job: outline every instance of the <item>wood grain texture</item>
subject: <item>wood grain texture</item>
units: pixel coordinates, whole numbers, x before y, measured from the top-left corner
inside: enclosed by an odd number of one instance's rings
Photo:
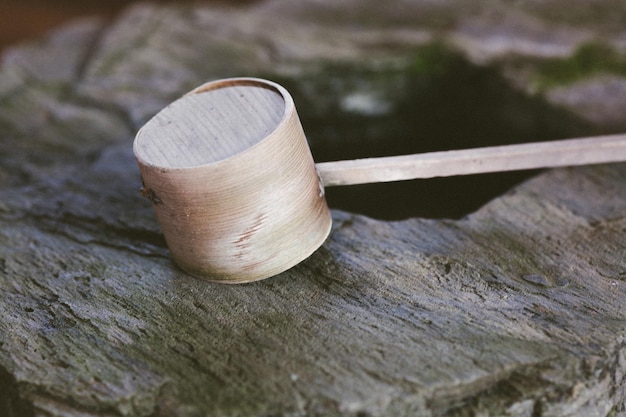
[[[330,231],[331,219],[320,180],[291,96],[283,87],[269,81],[249,78],[237,78],[207,83],[166,107],[139,130],[133,148],[139,165],[145,197],[151,201],[173,258],[183,269],[200,278],[227,283],[243,283],[268,278],[288,269],[310,256],[324,241]]]
[[[139,195],[140,179],[130,144],[138,128],[166,104],[203,81],[233,74],[294,74],[326,59],[366,61],[404,58],[403,52],[428,38],[425,28],[457,40],[479,39],[480,52],[487,53],[493,44],[510,53],[540,38],[541,52],[566,49],[582,38],[570,34],[604,33],[616,6],[603,9],[601,30],[567,25],[587,23],[584,2],[559,3],[557,24],[532,10],[529,2],[500,3],[494,16],[491,3],[448,2],[432,10],[432,2],[412,2],[399,12],[394,3],[360,0],[331,3],[274,1],[243,9],[138,6],[108,27],[96,22],[70,27],[43,42],[8,51],[0,69],[0,409],[2,416],[324,416],[624,416],[626,412],[625,221],[626,167],[620,164],[550,170],[517,187],[459,221],[413,218],[390,223],[334,210],[334,225],[327,242],[304,263],[270,280],[238,286],[215,285],[190,277],[172,263],[150,203]],[[493,16],[512,23],[519,37],[503,45],[503,37],[488,38]],[[541,36],[534,38],[523,30],[539,26]],[[355,27],[354,16],[370,16]],[[541,10],[556,3],[541,2]]]
[[[241,153],[255,145],[276,129],[285,114],[285,104],[280,94],[268,88],[246,84],[227,86],[213,89],[209,92],[189,94],[169,105],[144,127],[137,143],[136,148],[143,160],[149,164],[166,168],[186,168],[218,162]]]
[[[419,154],[318,163],[317,170],[325,186],[348,185],[463,175],[531,169],[548,168],[616,162],[624,162],[626,158],[626,135],[612,135],[587,138],[582,138],[545,142],[436,152]]]

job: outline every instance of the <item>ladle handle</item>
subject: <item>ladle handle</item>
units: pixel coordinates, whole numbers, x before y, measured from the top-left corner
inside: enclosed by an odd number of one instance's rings
[[[316,167],[324,186],[349,185],[462,175],[544,168],[582,165],[626,161],[626,134],[612,135],[542,142],[436,152],[408,155],[317,163]]]

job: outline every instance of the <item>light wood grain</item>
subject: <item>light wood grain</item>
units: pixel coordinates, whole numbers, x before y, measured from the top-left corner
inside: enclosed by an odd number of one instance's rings
[[[626,157],[626,135],[603,136],[555,141],[491,147],[376,158],[318,163],[317,170],[325,186],[349,185],[462,175],[554,167],[572,166],[625,161]]]
[[[284,99],[274,90],[258,85],[226,85],[219,88],[212,89],[209,94],[192,93],[169,105],[165,111],[158,113],[152,121],[145,126],[136,143],[137,150],[146,163],[169,168],[185,168],[218,162],[238,154],[257,144],[277,127],[285,113]]]
[[[331,228],[331,218],[309,148],[291,97],[285,89],[269,81],[247,78],[239,78],[211,82],[194,90],[164,109],[145,125],[136,136],[134,149],[144,184],[144,194],[152,201],[155,212],[173,258],[181,268],[193,275],[207,280],[234,283],[254,281],[278,274],[304,260],[323,243]]]

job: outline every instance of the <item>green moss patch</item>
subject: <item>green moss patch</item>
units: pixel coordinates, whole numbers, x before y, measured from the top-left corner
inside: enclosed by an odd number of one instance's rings
[[[612,47],[606,44],[598,42],[592,42],[580,46],[573,55],[567,58],[546,60],[538,65],[538,69],[536,82],[541,91],[551,87],[570,84],[595,75],[603,73],[619,75],[626,77],[626,56],[620,53]]]

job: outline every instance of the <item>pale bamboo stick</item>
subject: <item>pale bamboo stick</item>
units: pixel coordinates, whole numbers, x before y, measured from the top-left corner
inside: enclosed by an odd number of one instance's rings
[[[626,161],[626,134],[603,136],[499,146],[408,155],[317,163],[316,167],[324,186],[350,185],[427,178],[475,174],[494,172],[607,163]]]

